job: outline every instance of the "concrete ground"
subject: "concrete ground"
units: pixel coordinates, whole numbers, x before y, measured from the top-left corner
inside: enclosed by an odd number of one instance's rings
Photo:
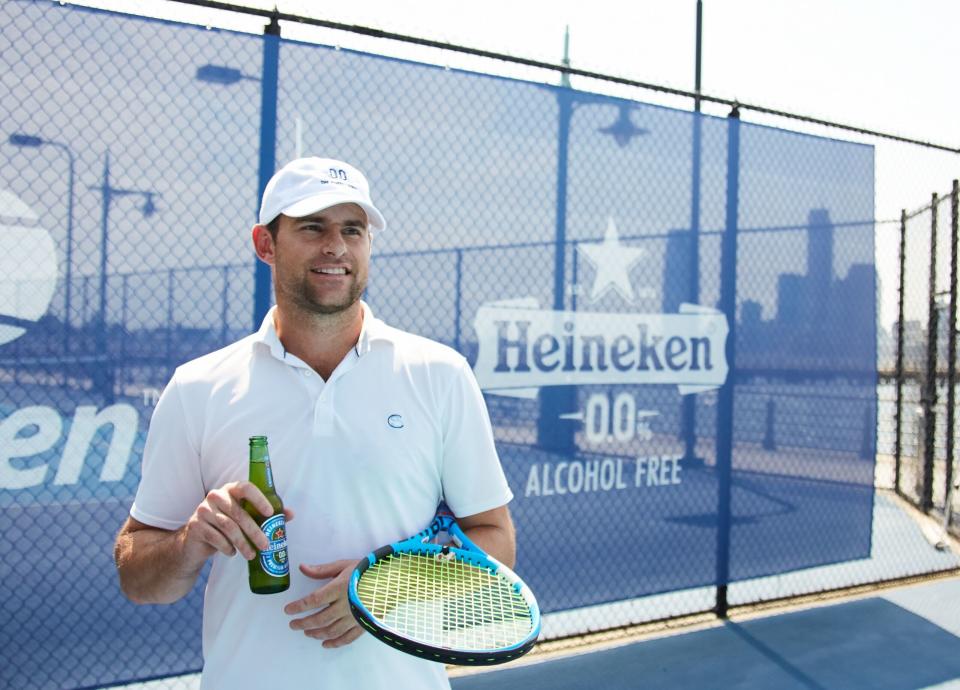
[[[960,688],[960,576],[892,589],[848,601],[718,623],[706,628],[554,658],[523,664],[452,678],[453,690],[517,689],[536,690],[715,688],[746,690],[787,689],[839,689],[908,690],[924,688]]]

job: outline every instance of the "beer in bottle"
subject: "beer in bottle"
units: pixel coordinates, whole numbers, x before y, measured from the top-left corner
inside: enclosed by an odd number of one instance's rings
[[[268,550],[259,551],[256,557],[248,562],[250,590],[255,594],[270,594],[284,591],[289,588],[290,580],[287,553],[286,529],[282,501],[275,491],[266,436],[252,436],[249,440],[249,481],[259,488],[267,498],[274,510],[273,515],[265,517],[248,501],[244,501],[244,508],[259,526],[269,541]]]

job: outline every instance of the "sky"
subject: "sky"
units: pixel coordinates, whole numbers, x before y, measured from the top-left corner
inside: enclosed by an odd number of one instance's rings
[[[960,23],[960,3],[950,0],[703,0],[702,90],[705,94],[960,148],[955,116],[960,96],[951,76],[960,62],[960,45],[950,34]],[[355,0],[349,3],[323,0],[279,0],[280,11],[472,47],[557,64],[563,56],[564,34],[569,29],[569,50],[572,67],[690,91],[694,89],[696,0],[611,0],[536,2],[493,0],[472,3],[435,0]],[[948,193],[953,178],[960,177],[960,157],[764,115],[744,110],[743,120],[877,145],[876,211],[878,220],[896,220],[901,209],[913,210],[927,203],[932,192]],[[283,36],[479,71],[556,83],[557,73],[314,27],[283,25]],[[157,0],[99,0],[80,4],[259,33],[263,19]],[[881,284],[881,324],[889,328],[896,314],[897,225],[877,225],[877,262]],[[690,110],[691,100],[574,76],[572,86]],[[704,103],[705,113],[726,116],[727,106]],[[274,2],[253,0],[241,4],[270,9]]]

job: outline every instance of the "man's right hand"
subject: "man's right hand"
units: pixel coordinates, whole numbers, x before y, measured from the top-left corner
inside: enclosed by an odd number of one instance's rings
[[[210,491],[182,528],[168,530],[147,525],[129,517],[116,538],[115,557],[122,591],[135,603],[171,603],[185,596],[193,586],[205,562],[217,551],[231,557],[238,552],[249,561],[257,555],[255,549],[265,549],[269,547],[267,538],[243,508],[243,501],[247,499],[265,518],[273,514],[273,508],[262,492],[249,481],[238,481]],[[293,520],[293,512],[285,508],[286,521]]]
[[[265,518],[273,514],[273,508],[262,492],[253,484],[247,481],[230,482],[219,489],[211,490],[181,530],[182,543],[186,560],[193,562],[199,561],[204,562],[217,551],[227,556],[232,556],[238,552],[247,560],[252,560],[258,553],[253,549],[265,550],[270,547],[268,539],[243,507],[243,500],[247,501]]]

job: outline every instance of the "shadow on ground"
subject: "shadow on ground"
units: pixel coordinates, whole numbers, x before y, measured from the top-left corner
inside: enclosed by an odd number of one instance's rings
[[[537,690],[622,690],[642,688],[831,689],[869,688],[873,690],[902,690],[922,688],[960,678],[960,638],[885,599],[871,598],[738,623],[728,622],[716,628],[662,638],[557,660],[451,679],[454,690],[512,689]]]

